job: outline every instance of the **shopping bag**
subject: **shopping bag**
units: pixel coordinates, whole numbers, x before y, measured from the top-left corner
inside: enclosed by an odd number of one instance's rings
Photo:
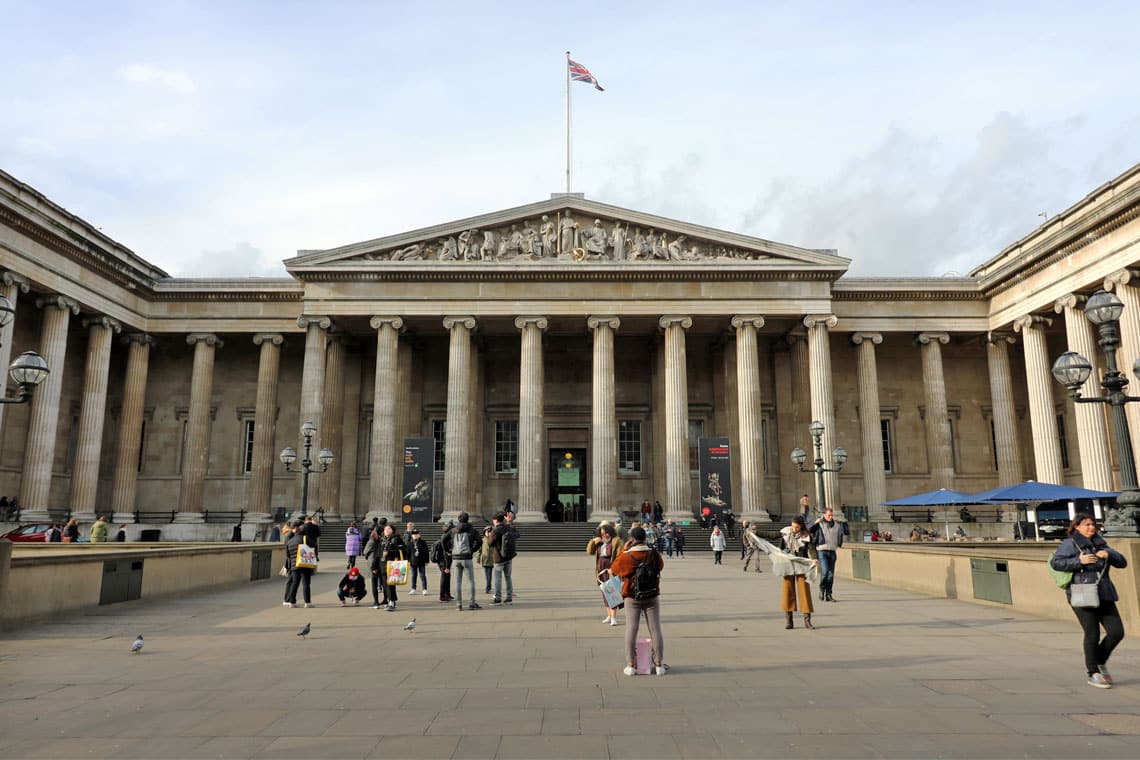
[[[386,572],[386,584],[391,586],[402,585],[406,585],[409,581],[409,562],[406,560],[387,561]]]
[[[307,539],[303,539],[304,543],[298,546],[297,554],[295,564],[296,568],[309,569],[315,569],[317,566],[317,561],[315,548],[307,545]]]
[[[636,671],[638,675],[650,675],[652,672],[651,647],[651,640],[648,638],[638,638],[636,646],[637,661],[636,664]]]
[[[609,573],[609,577],[604,580],[599,580],[599,587],[603,596],[604,602],[607,608],[614,609],[620,607],[623,603],[622,586],[622,579]]]

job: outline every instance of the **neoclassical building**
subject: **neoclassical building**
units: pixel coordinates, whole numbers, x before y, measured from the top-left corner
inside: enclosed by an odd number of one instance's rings
[[[70,511],[86,520],[107,512],[119,523],[170,512],[184,537],[206,535],[204,512],[245,510],[254,521],[299,504],[300,480],[277,461],[280,448],[301,446],[300,423],[316,424],[315,446],[334,450],[332,467],[311,481],[309,504],[331,515],[396,514],[400,508],[405,438],[433,438],[435,513],[489,513],[511,497],[525,520],[545,520],[544,504],[554,498],[568,519],[596,518],[658,499],[671,517],[691,516],[698,506],[697,439],[718,436],[729,438],[735,513],[757,519],[795,511],[799,494],[815,492],[814,475],[801,473],[787,456],[796,446],[810,450],[809,422],[823,422],[823,451],[845,446],[851,460],[824,480],[827,497],[855,517],[882,517],[882,501],[941,486],[969,492],[1032,478],[1112,491],[1118,483],[1101,406],[1073,404],[1048,372],[1054,357],[1071,348],[1094,360],[1102,358],[1080,305],[1098,288],[1113,290],[1124,302],[1122,366],[1140,355],[1140,169],[1137,165],[960,278],[847,277],[850,261],[831,250],[801,248],[560,194],[536,203],[327,250],[303,251],[285,262],[289,278],[175,279],[11,175],[0,173],[0,278],[17,316],[0,334],[0,366],[25,349],[40,352],[52,370],[29,404],[0,406],[0,494],[18,496],[26,521]],[[1129,410],[1134,442],[1140,443],[1140,410]]]

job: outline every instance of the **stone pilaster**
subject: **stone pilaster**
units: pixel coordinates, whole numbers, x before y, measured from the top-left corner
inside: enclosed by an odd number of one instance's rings
[[[691,500],[691,483],[689,463],[687,371],[686,338],[685,331],[693,325],[690,316],[667,315],[660,318],[659,325],[664,330],[665,362],[666,471],[666,518],[677,520],[690,518],[695,514]]]
[[[1104,410],[1100,404],[1074,404],[1083,484],[1085,488],[1102,491],[1116,491],[1112,472]],[[1101,376],[1099,354],[1093,334],[1093,326],[1088,320],[1083,310],[1086,297],[1076,294],[1070,294],[1057,300],[1054,305],[1055,313],[1064,314],[1068,348],[1088,359],[1093,369],[1091,375],[1081,389],[1082,396],[1093,397],[1103,394],[1097,382]]]
[[[886,482],[881,429],[880,398],[878,388],[876,346],[882,343],[882,334],[861,332],[852,334],[851,339],[857,350],[858,383],[859,389],[859,413],[862,436],[862,457],[864,488],[864,498],[869,515],[881,518],[885,513],[882,505],[886,498]]]
[[[70,503],[73,515],[83,522],[95,520],[96,503],[105,419],[109,364],[113,334],[121,332],[121,323],[105,316],[83,320],[83,324],[88,327],[88,342],[84,376],[84,382],[70,494]]]
[[[370,502],[368,515],[394,519],[399,512],[401,494],[397,485],[401,468],[398,455],[397,424],[399,382],[398,381],[400,343],[399,336],[404,327],[402,318],[395,316],[373,316],[369,325],[377,331],[377,350],[374,381],[372,440],[370,467]]]
[[[258,333],[253,336],[253,343],[260,347],[258,376],[255,406],[253,452],[248,492],[246,519],[253,522],[266,522],[271,519],[272,507],[272,483],[277,454],[274,449],[276,424],[278,411],[278,381],[280,362],[280,348],[284,341],[283,335],[275,333]]]
[[[37,299],[37,305],[44,310],[40,354],[45,360],[50,372],[34,393],[31,402],[21,497],[24,512],[22,519],[27,522],[48,520],[49,515],[52,468],[54,460],[67,339],[70,316],[79,312],[78,304],[70,298],[56,295]]]
[[[1006,333],[992,333],[987,334],[987,357],[997,462],[999,486],[1013,485],[1022,482],[1021,457],[1017,433],[1016,412],[1013,400],[1012,378],[1007,347],[1015,342],[1015,337]]]
[[[11,361],[12,341],[16,320],[15,316],[9,324],[0,329],[0,397],[5,396],[7,392],[8,376],[8,367]],[[27,293],[29,288],[26,278],[13,272],[5,271],[0,276],[0,293],[8,299],[18,314],[18,300],[20,292]],[[2,431],[4,414],[7,405],[0,404],[0,431]]]
[[[801,325],[785,336],[790,349],[790,373],[791,387],[790,408],[791,424],[789,432],[791,445],[783,447],[782,454],[779,458],[782,466],[790,450],[803,443],[805,433],[811,420],[811,395],[809,350],[806,332]],[[789,514],[799,512],[799,500],[802,495],[813,492],[816,488],[814,474],[804,473],[795,468],[789,471],[789,476],[793,482],[794,504],[789,505]]]
[[[477,322],[472,316],[449,316],[444,318],[443,325],[450,334],[446,423],[444,493],[443,517],[450,519],[469,508],[469,456],[474,442],[470,438],[470,422],[469,415],[472,383],[471,338]]]
[[[520,316],[515,319],[515,327],[521,331],[520,364],[520,390],[517,517],[519,522],[546,522],[543,493],[545,432],[544,427],[544,379],[543,332],[548,328],[548,319],[542,316]]]
[[[832,468],[831,453],[836,446],[834,402],[830,353],[829,329],[835,327],[838,322],[836,315],[807,315],[802,322],[807,330],[810,371],[811,407],[813,420],[823,422],[824,430],[822,437],[823,457],[827,466]],[[841,515],[838,474],[833,472],[827,472],[822,474],[827,505],[835,510],[836,515]],[[816,505],[821,504],[820,496],[817,492]],[[814,452],[809,450],[809,460],[814,458]],[[809,441],[808,450],[813,446]]]
[[[758,331],[765,323],[764,317],[757,315],[737,315],[730,320],[736,334],[736,366],[737,380],[740,484],[737,510],[740,519],[751,522],[771,521],[771,516],[763,505],[763,467],[764,447],[762,419],[758,341]]]
[[[115,514],[130,514],[134,512],[137,489],[138,465],[141,448],[150,347],[154,341],[147,334],[131,334],[122,339],[128,344],[128,356],[119,426],[112,486],[112,509]]]
[[[924,398],[926,406],[925,419],[926,424],[929,468],[934,485],[938,488],[952,489],[954,481],[954,468],[951,432],[949,420],[941,346],[949,344],[949,334],[936,332],[924,332],[917,335],[916,341],[921,347]]]
[[[1114,291],[1125,307],[1122,313],[1120,322],[1121,342],[1117,357],[1117,365],[1133,384],[1129,390],[1133,395],[1137,393],[1132,369],[1136,361],[1140,356],[1140,269],[1122,269],[1111,274],[1103,281],[1104,290]],[[1135,462],[1140,462],[1140,404],[1132,403],[1124,406],[1132,443]],[[1092,361],[1093,356],[1085,356]],[[1098,388],[1097,395],[1101,394]]]
[[[191,388],[185,448],[183,457],[180,495],[177,522],[199,522],[203,521],[204,490],[209,461],[212,383],[216,349],[222,345],[222,341],[214,334],[189,334],[186,339],[188,344],[194,347],[194,353],[191,378]]]
[[[312,437],[312,448],[311,455],[314,462],[323,444],[323,404],[328,333],[332,325],[328,317],[303,315],[297,319],[298,326],[306,329],[306,337],[301,390],[299,423],[311,422],[317,427]],[[322,477],[318,475],[309,479],[308,504],[319,504]],[[298,428],[298,443],[296,447],[299,461],[304,457],[304,436]]]
[[[322,410],[323,428],[321,445],[332,450],[334,457],[327,470],[319,476],[323,482],[319,494],[319,507],[323,509],[325,515],[331,518],[340,518],[340,509],[342,456],[343,450],[345,364],[347,348],[345,335],[335,335],[328,338]]]
[[[1051,323],[1051,319],[1035,315],[1027,315],[1016,320],[1013,324],[1014,330],[1022,334],[1025,351],[1026,375],[1034,449],[1036,480],[1047,483],[1060,484],[1064,483],[1052,388],[1053,381],[1044,331]]]
[[[618,453],[615,390],[614,355],[614,333],[621,325],[617,316],[589,316],[586,323],[593,335],[592,420],[591,458],[592,464],[591,501],[590,521],[615,520],[619,517],[616,495],[618,471]]]

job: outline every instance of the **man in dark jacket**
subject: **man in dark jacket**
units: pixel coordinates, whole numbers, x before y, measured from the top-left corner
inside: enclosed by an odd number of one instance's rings
[[[299,545],[309,542],[301,530],[303,523],[299,519],[294,522],[294,530],[285,545],[286,563],[286,568],[289,572],[289,579],[287,583],[283,605],[289,607],[296,607],[297,593],[299,586],[302,590],[305,607],[311,607],[311,581],[313,573],[313,568],[301,568],[296,566],[296,559]]]
[[[411,572],[411,589],[410,594],[416,594],[417,578],[422,582],[422,594],[426,596],[428,592],[426,577],[426,567],[429,562],[429,549],[418,528],[414,528],[405,537]]]
[[[449,522],[443,526],[440,539],[432,547],[431,561],[436,564],[440,572],[440,590],[439,603],[445,603],[453,600],[451,593],[451,571],[452,559],[447,542],[454,530],[454,524]]]
[[[342,578],[338,586],[337,595],[340,600],[341,606],[346,606],[346,597],[352,597],[354,605],[359,605],[359,603],[367,594],[365,582],[358,568],[352,567]]]
[[[462,586],[465,573],[468,582],[470,601],[468,609],[481,609],[476,601],[473,557],[480,538],[469,521],[469,515],[465,511],[458,514],[458,524],[455,530],[444,537],[444,547],[452,556],[452,573],[454,577],[457,606],[457,610],[463,610]]]
[[[824,511],[823,516],[815,521],[809,530],[812,540],[816,547],[821,571],[820,586],[820,599],[832,602],[836,601],[832,595],[837,551],[842,545],[845,536],[849,535],[849,524],[845,521],[841,522],[835,521],[833,510],[828,506]]]
[[[512,604],[514,594],[512,576],[513,559],[516,552],[517,542],[516,533],[512,525],[507,524],[505,514],[497,514],[492,517],[493,530],[490,541],[490,545],[493,551],[493,561],[494,594],[492,601],[492,605],[507,604]],[[502,593],[502,588],[504,577],[506,581],[506,597]]]
[[[311,515],[305,518],[305,522],[301,528],[301,535],[308,539],[308,545],[314,547],[319,560],[319,538],[321,534],[321,530]]]

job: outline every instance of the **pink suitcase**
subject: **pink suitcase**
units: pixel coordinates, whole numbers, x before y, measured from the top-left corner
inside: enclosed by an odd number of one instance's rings
[[[637,658],[636,665],[636,671],[638,675],[648,675],[652,674],[651,644],[651,639],[647,638],[639,638],[637,642],[636,649]]]

